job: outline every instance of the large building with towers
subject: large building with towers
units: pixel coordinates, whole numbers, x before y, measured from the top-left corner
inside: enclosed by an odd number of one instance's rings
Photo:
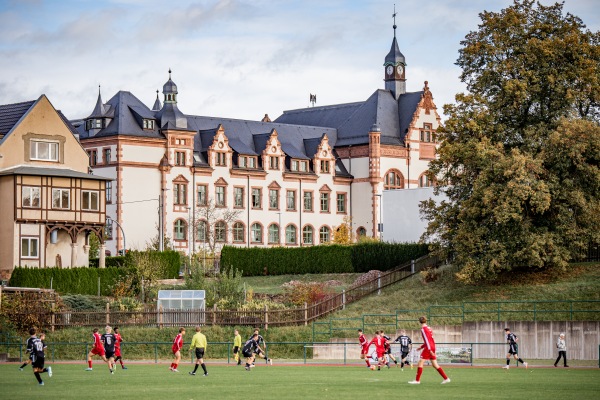
[[[406,84],[409,71],[394,34],[390,51],[385,57],[383,67],[385,88],[375,90],[366,101],[291,110],[272,120],[267,115],[256,121],[189,115],[179,109],[177,99],[179,89],[170,76],[162,89],[162,102],[158,95],[152,107],[148,107],[130,92],[120,91],[105,103],[100,95],[88,118],[72,121],[88,154],[93,174],[111,179],[106,188],[107,216],[106,247],[113,255],[125,248],[144,248],[162,232],[169,237],[175,248],[188,253],[203,248],[212,238],[218,247],[226,243],[242,246],[308,246],[330,241],[337,226],[350,219],[355,235],[380,236],[380,195],[387,190],[402,190],[433,185],[427,175],[428,164],[436,155],[436,133],[440,120],[427,82],[417,92],[407,92]],[[234,218],[211,221],[203,218],[207,207],[213,207],[215,213],[233,213]]]

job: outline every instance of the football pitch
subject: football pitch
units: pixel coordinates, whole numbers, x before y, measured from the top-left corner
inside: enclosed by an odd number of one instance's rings
[[[187,373],[193,369],[190,363],[180,364],[178,373],[169,372],[167,364],[130,364],[127,370],[117,369],[114,375],[109,374],[105,363],[95,362],[93,372],[84,371],[86,364],[52,364],[53,376],[42,375],[46,385],[39,386],[33,375],[31,365],[21,372],[16,364],[0,364],[0,399],[39,398],[46,400],[53,399],[180,399],[184,400],[203,399],[238,399],[245,398],[268,399],[352,399],[401,397],[406,398],[469,399],[500,399],[513,398],[536,399],[590,399],[597,398],[600,391],[600,369],[558,368],[512,368],[507,371],[500,368],[444,367],[452,382],[441,386],[442,379],[432,367],[425,368],[420,385],[410,385],[406,382],[414,379],[416,370],[395,368],[372,371],[363,366],[296,366],[282,365],[266,366],[259,364],[249,372],[241,366],[212,365],[207,363],[209,376],[203,378],[201,367],[195,377]]]

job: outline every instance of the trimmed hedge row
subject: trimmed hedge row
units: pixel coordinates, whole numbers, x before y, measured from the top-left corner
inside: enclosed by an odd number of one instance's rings
[[[428,244],[372,242],[374,243],[361,243],[352,246],[351,261],[355,272],[367,272],[371,270],[377,270],[386,271],[408,262],[419,258],[429,253]]]
[[[165,279],[175,279],[179,277],[180,263],[180,253],[173,250],[168,250],[161,252],[152,250],[142,251],[142,253],[146,252],[151,254],[153,259],[158,260],[162,259],[168,266],[166,275],[161,278]],[[128,251],[125,256],[109,256],[105,257],[105,265],[107,268],[112,267],[121,268],[133,265],[132,264],[132,258],[134,251]],[[98,257],[93,259],[90,259],[89,264],[90,267],[99,268],[99,261]]]
[[[232,267],[242,271],[244,276],[297,274],[320,273],[344,273],[353,272],[350,255],[352,247],[340,245],[328,245],[324,246],[318,246],[295,248],[276,247],[272,248],[244,248],[225,246],[221,252],[221,266],[226,269]]]
[[[36,268],[18,267],[13,270],[8,286],[21,287],[44,288],[50,288],[52,281],[52,288],[62,294],[79,294],[98,295],[98,278],[100,278],[100,295],[111,295],[112,287],[126,274],[126,270],[121,268],[106,268],[102,269],[83,267],[65,269],[63,268]]]
[[[105,267],[114,267],[118,268],[120,267],[124,267],[126,262],[126,256],[106,256],[105,259]],[[99,258],[90,258],[89,262],[89,266],[95,268],[99,268]]]
[[[296,248],[277,247],[273,248],[245,248],[225,246],[221,253],[221,264],[223,268],[235,268],[242,271],[244,276],[296,274],[319,273],[341,273],[364,272],[375,269],[384,271],[394,268],[411,260],[416,259],[428,253],[428,248],[427,244],[405,243],[387,243],[375,242],[350,245],[325,245]]]

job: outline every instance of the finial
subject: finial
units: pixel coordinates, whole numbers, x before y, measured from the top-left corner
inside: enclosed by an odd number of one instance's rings
[[[397,14],[395,8],[395,3],[394,5],[394,12],[392,16],[394,21],[393,27],[394,31],[394,38],[396,38],[396,30],[397,26],[395,20]]]
[[[99,89],[99,96],[101,92],[101,85],[100,84],[98,85]]]
[[[171,72],[172,72],[170,68],[169,68],[168,72],[169,74],[169,79],[171,79]]]
[[[157,100],[159,97],[159,91],[157,88],[156,92],[157,96]]]

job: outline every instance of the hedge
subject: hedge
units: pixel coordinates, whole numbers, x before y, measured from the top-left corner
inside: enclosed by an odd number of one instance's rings
[[[147,252],[150,253],[154,259],[161,259],[165,261],[168,266],[166,275],[161,278],[164,279],[174,279],[179,277],[180,263],[180,253],[173,250],[167,250],[162,252],[151,250],[147,250],[143,252]],[[105,267],[115,267],[120,268],[132,265],[131,258],[134,251],[128,251],[125,256],[109,256],[105,257]],[[99,268],[99,261],[98,257],[93,259],[90,259],[89,264],[90,267]]]
[[[276,247],[272,248],[244,248],[225,246],[221,253],[221,266],[225,269],[232,267],[242,271],[244,276],[297,274],[318,273],[342,273],[353,272],[350,255],[352,247],[340,245],[328,245],[297,248]]]
[[[364,272],[375,269],[385,271],[429,253],[427,244],[405,243],[387,243],[375,242],[350,245],[325,245],[296,248],[279,247],[271,248],[245,248],[225,246],[221,253],[221,266],[226,269],[232,267],[242,271],[244,276],[296,274],[319,273],[341,273]]]
[[[106,256],[105,259],[105,267],[124,267],[126,262],[126,257],[124,256]],[[98,268],[99,266],[99,258],[90,258],[89,262],[89,266],[91,267]]]
[[[126,269],[113,267],[101,269],[84,267],[72,268],[38,268],[16,267],[13,271],[9,282],[9,286],[17,287],[50,288],[51,284],[53,289],[62,294],[79,294],[98,295],[98,280],[100,277],[100,295],[110,295],[114,284],[120,280],[126,273]]]

